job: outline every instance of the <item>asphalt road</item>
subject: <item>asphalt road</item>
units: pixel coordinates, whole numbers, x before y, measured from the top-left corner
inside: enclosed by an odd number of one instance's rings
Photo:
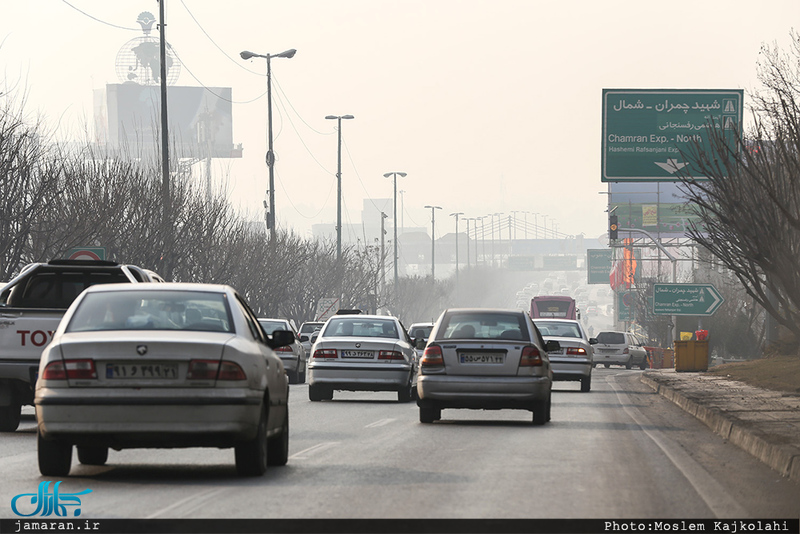
[[[81,466],[74,457],[71,475],[62,482],[60,492],[93,491],[82,498],[82,516],[96,518],[667,518],[797,518],[800,487],[721,438],[639,381],[640,371],[597,368],[591,393],[580,393],[578,383],[556,383],[551,424],[534,428],[529,412],[444,410],[442,421],[428,425],[419,424],[416,404],[397,404],[395,394],[336,392],[333,402],[308,402],[306,385],[290,386],[290,456],[288,466],[270,469],[262,478],[240,478],[235,474],[233,450],[199,449],[111,451],[107,467]],[[15,495],[34,492],[42,480],[37,468],[35,424],[30,407],[18,432],[0,435],[0,518],[16,518],[9,505]]]

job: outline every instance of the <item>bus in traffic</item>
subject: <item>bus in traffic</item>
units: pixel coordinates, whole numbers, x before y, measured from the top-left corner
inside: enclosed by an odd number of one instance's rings
[[[575,299],[565,295],[541,296],[542,295],[533,297],[531,304],[530,314],[532,318],[551,318],[570,319],[575,320],[580,318],[579,310],[577,308]]]

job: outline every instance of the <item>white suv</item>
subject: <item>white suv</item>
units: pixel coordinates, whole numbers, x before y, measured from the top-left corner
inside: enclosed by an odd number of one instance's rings
[[[602,364],[607,368],[611,365],[623,365],[628,369],[638,366],[642,370],[647,369],[647,353],[642,342],[634,333],[613,331],[603,331],[596,336],[597,343],[594,347],[594,366]]]

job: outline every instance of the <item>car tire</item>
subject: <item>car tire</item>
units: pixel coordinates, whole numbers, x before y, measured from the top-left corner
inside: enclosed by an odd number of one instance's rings
[[[332,400],[333,396],[333,390],[325,386],[318,385],[309,385],[308,391],[309,393],[309,401],[315,401]]]
[[[288,383],[291,384],[296,384],[298,381],[297,371],[287,371]]]
[[[582,377],[580,381],[581,383],[581,392],[589,392],[591,388],[591,375],[584,377]]]
[[[242,443],[235,445],[235,459],[236,469],[239,475],[251,477],[262,476],[266,471],[268,463],[268,451],[267,428],[268,415],[266,405],[262,402],[261,414],[256,434],[252,439]]]
[[[548,413],[549,411],[550,396],[547,400],[540,400],[535,402],[533,406],[532,413],[533,411],[532,421],[533,425],[538,426],[543,425],[549,421]]]
[[[304,368],[303,372],[298,374],[298,384],[302,384],[305,383],[306,379],[306,372]]]
[[[82,446],[78,446],[77,449],[78,459],[81,464],[102,466],[107,462],[109,451],[108,447]]]
[[[11,404],[7,406],[0,407],[0,432],[15,432],[19,426],[21,418],[21,410],[22,406],[12,397]]]
[[[73,446],[71,444],[55,440],[47,440],[42,437],[40,433],[37,433],[37,451],[39,470],[43,476],[64,477],[69,474],[71,466]]]
[[[640,367],[640,370],[645,370],[648,368],[647,359],[646,357],[641,363],[639,367]]]
[[[606,368],[610,368],[610,364],[609,363],[605,363],[604,366]]]
[[[633,365],[633,364],[632,360],[633,356],[630,356],[628,360],[625,364],[625,368],[627,369],[631,369]]]
[[[437,420],[441,419],[441,409],[433,406],[427,405],[419,405],[419,418],[421,423],[432,423]]]
[[[412,385],[409,381],[409,383],[397,392],[398,402],[401,403],[407,403],[412,401],[413,397]]]
[[[287,404],[284,422],[280,434],[269,439],[267,455],[267,464],[270,466],[284,466],[288,462],[289,448],[289,411]]]

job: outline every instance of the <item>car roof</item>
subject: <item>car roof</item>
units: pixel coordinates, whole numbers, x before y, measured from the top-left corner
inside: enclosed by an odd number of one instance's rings
[[[356,321],[361,320],[373,320],[377,319],[390,320],[398,320],[395,316],[379,315],[353,314],[345,314],[343,315],[335,315],[330,318],[329,321],[335,319],[347,319]]]
[[[215,292],[223,293],[235,290],[230,285],[217,284],[197,283],[175,282],[145,282],[134,284],[124,283],[102,284],[97,284],[89,287],[84,291],[93,293],[97,292],[120,291],[134,291],[157,290],[162,291],[166,290],[181,291],[192,291]]]

